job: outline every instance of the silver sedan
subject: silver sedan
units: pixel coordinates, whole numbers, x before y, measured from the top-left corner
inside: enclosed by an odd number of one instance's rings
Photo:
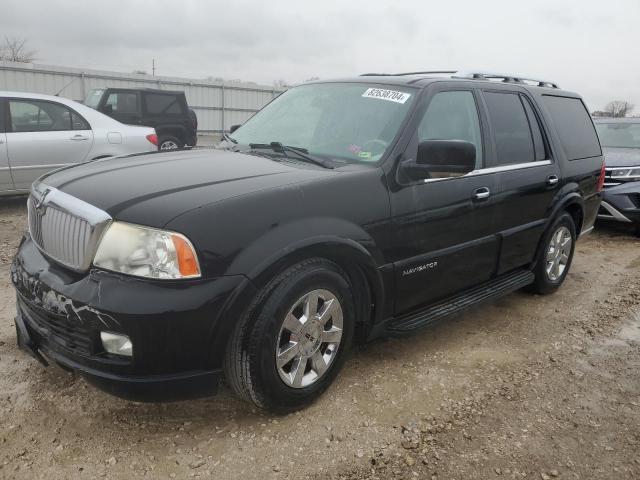
[[[157,150],[157,137],[154,128],[126,125],[79,103],[59,97],[18,92],[0,92],[0,195],[13,194],[27,192],[35,179],[51,170],[73,164],[95,159]]]

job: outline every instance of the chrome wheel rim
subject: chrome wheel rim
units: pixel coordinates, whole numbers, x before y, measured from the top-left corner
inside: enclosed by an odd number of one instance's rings
[[[174,141],[169,140],[162,142],[162,143],[160,147],[161,150],[167,150],[178,149],[178,146]]]
[[[281,379],[287,386],[295,388],[304,388],[314,383],[324,376],[335,359],[341,342],[343,330],[343,310],[336,296],[328,290],[318,289],[309,292],[297,300],[288,312],[283,321],[275,351],[275,360],[277,369]]]
[[[568,227],[562,226],[552,235],[549,245],[546,258],[546,271],[548,278],[552,281],[557,281],[563,274],[567,266],[569,259],[573,241]]]

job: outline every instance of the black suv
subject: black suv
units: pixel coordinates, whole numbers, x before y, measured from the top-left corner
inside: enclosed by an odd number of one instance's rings
[[[352,342],[383,336],[407,334],[472,305],[524,288],[542,294],[554,292],[567,276],[578,235],[591,230],[598,211],[604,174],[602,153],[594,125],[580,97],[546,81],[529,81],[518,77],[458,72],[360,76],[343,80],[308,83],[283,93],[212,150],[140,155],[88,163],[43,176],[34,184],[28,202],[29,226],[12,266],[12,279],[18,293],[16,324],[19,344],[44,362],[52,361],[79,372],[108,391],[131,398],[166,399],[213,393],[223,375],[238,395],[265,408],[284,411],[299,408],[318,396],[334,380]]]
[[[610,220],[633,224],[635,228],[636,235],[640,236],[640,118],[597,118],[595,122],[604,153],[606,170],[604,188],[604,195],[598,217],[599,219]]]
[[[184,92],[153,89],[133,89],[108,88],[104,89],[94,89],[89,92],[85,100],[85,104],[125,124],[149,126],[155,128],[158,138],[158,149],[163,150],[179,149],[196,146],[197,141],[197,120],[193,111],[189,109]]]

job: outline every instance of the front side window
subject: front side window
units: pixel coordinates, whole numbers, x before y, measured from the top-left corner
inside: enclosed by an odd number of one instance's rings
[[[111,92],[107,98],[105,106],[110,107],[111,112],[123,114],[137,114],[138,110],[137,94],[132,92]]]
[[[52,102],[24,99],[26,100],[9,100],[9,106],[11,129],[14,132],[31,132],[54,131],[84,130],[90,128],[84,119],[65,106]]]
[[[390,147],[415,99],[417,90],[401,86],[390,85],[380,86],[356,83],[327,83],[303,85],[286,91],[249,120],[231,136],[241,145],[279,143],[284,145],[303,148],[313,155],[324,156],[340,162],[357,162],[372,163],[381,160]]]
[[[506,165],[533,162],[535,158],[535,152],[531,129],[520,95],[513,93],[484,92],[485,99],[496,146],[496,165]]]
[[[418,127],[418,142],[433,140],[461,140],[474,144],[476,151],[476,169],[481,168],[483,163],[483,154],[481,130],[475,99],[472,91],[448,91],[438,93],[433,97]]]
[[[602,123],[598,122],[596,127],[600,140],[602,146],[612,148],[640,148],[640,123],[619,123],[615,122],[607,123]]]

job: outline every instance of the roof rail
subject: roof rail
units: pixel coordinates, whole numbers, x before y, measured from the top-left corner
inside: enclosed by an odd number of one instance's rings
[[[482,72],[458,71],[451,76],[454,78],[473,79],[484,80],[500,80],[506,83],[518,83],[523,84],[527,82],[532,82],[537,83],[537,86],[542,87],[559,88],[558,84],[555,82],[530,78],[519,75],[503,74],[491,72]]]
[[[455,70],[442,70],[438,71],[417,71],[413,72],[393,73],[368,73],[362,74],[359,76],[409,76],[414,75],[437,74],[449,74],[451,75],[457,73]]]

